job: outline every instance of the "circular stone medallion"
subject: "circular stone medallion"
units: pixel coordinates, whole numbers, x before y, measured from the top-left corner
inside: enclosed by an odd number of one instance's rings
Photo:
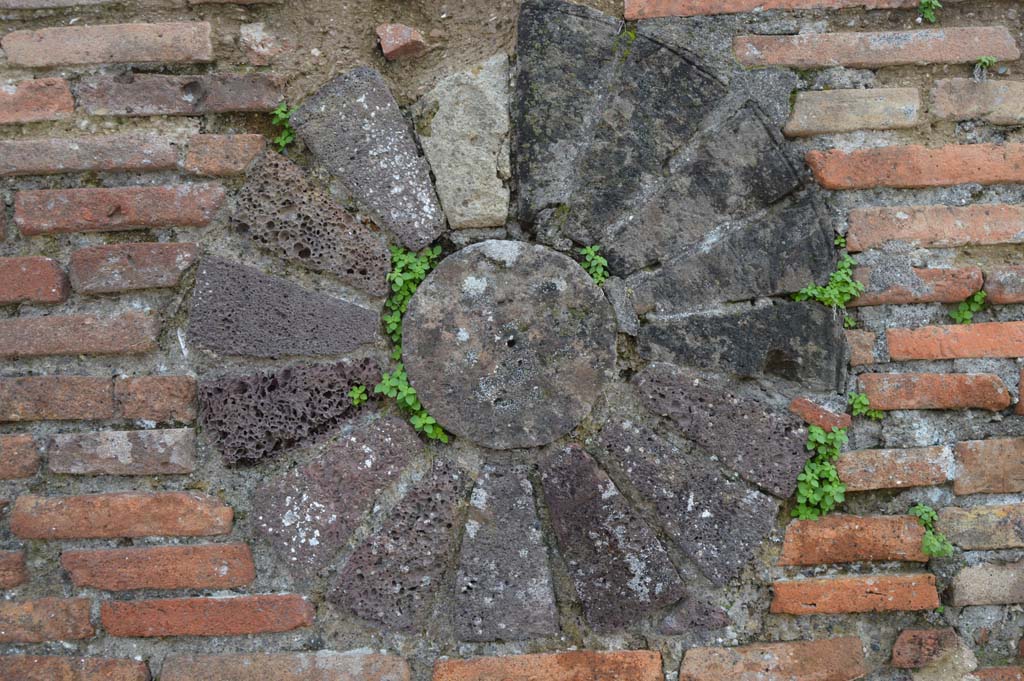
[[[574,428],[588,413],[614,368],[616,329],[613,313],[601,290],[575,261],[546,247],[521,242],[491,240],[472,245],[446,258],[423,282],[411,300],[403,324],[403,354],[408,376],[426,410],[447,430],[485,447],[505,449],[546,445]]]

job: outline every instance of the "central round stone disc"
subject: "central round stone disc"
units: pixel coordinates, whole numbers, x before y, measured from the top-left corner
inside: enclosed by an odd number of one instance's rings
[[[403,323],[403,355],[409,380],[425,408],[446,430],[488,448],[505,449],[545,445],[573,429],[588,414],[604,384],[614,371],[616,326],[611,307],[587,273],[572,259],[548,248],[523,242],[494,240],[474,244],[444,259],[420,286],[409,305]]]

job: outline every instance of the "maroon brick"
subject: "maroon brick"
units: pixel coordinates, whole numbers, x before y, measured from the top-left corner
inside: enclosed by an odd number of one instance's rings
[[[72,254],[69,266],[70,282],[77,292],[90,294],[103,293],[115,293],[140,289],[173,287],[179,284],[183,275],[198,258],[198,249],[195,243],[126,243],[79,249]]]
[[[63,599],[59,598],[42,598],[37,600],[23,601],[12,601],[0,600],[0,643],[39,643],[49,641],[76,640],[91,638],[95,632],[90,620],[91,600],[84,598]]]
[[[268,74],[224,74],[183,76],[148,74],[101,75],[83,78],[76,87],[76,97],[79,108],[92,115],[143,116],[166,115],[196,115],[233,112],[265,112],[273,110],[281,101],[282,97],[277,79]]]
[[[186,171],[200,175],[219,177],[243,174],[251,163],[265,148],[265,136],[256,134],[222,135],[202,134],[191,137],[184,166]]]
[[[979,669],[972,673],[979,681],[1024,681],[1024,666],[1008,666],[1004,667],[994,667]]]
[[[957,473],[954,482],[954,492],[958,495],[985,493],[990,494],[1008,494],[1024,492],[1024,438],[997,438],[985,440],[959,442],[956,446]]]
[[[46,175],[89,171],[104,172],[108,171],[141,172],[175,169],[178,162],[178,151],[169,141],[136,134],[126,134],[102,137],[72,138],[51,138],[0,140],[0,176]]]
[[[427,46],[422,34],[418,29],[402,24],[381,24],[376,29],[378,40],[383,54],[387,60],[392,61],[404,57],[413,57],[421,54],[426,50]]]
[[[0,124],[25,123],[40,121],[57,120],[66,118],[73,112],[74,102],[67,81],[60,78],[43,78],[34,80],[25,80],[12,85],[0,85]],[[0,1],[0,9],[4,5]]]
[[[914,669],[923,667],[957,648],[959,644],[957,634],[951,627],[941,629],[907,629],[902,631],[894,644],[892,656],[892,666],[897,668]]]
[[[993,269],[986,272],[984,289],[987,294],[987,302],[998,305],[1024,302],[1024,266],[1015,266]]]
[[[165,475],[186,474],[196,470],[195,433],[190,429],[170,429],[166,430],[108,431],[57,434],[51,437],[47,449],[48,469],[56,473],[78,475]]]
[[[13,588],[27,582],[29,578],[26,565],[25,554],[24,550],[13,550],[9,551],[0,551],[0,588],[5,589]],[[0,675],[0,679],[4,678]]]
[[[480,657],[465,659],[443,659],[436,661],[432,681],[547,681],[564,680],[623,681],[659,681],[663,679],[662,660],[659,652],[650,650],[614,651],[578,650],[558,653]]]
[[[44,657],[24,655],[0,655],[0,678],[4,681],[151,681],[146,663],[126,659],[65,657],[51,656]]]
[[[400,657],[369,652],[338,652],[321,650],[313,652],[286,652],[201,655],[189,654],[170,655],[165,659],[161,672],[161,681],[290,681],[410,681],[411,674],[407,663]]]
[[[833,428],[845,429],[851,425],[852,419],[849,414],[833,412],[821,406],[806,398],[801,397],[793,399],[789,407],[790,411],[800,417],[809,424],[819,426],[830,432]]]
[[[225,189],[218,183],[203,183],[149,187],[93,188],[20,191],[15,194],[15,221],[24,236],[68,232],[117,231],[154,228],[187,227],[203,227],[208,225],[225,200]]]
[[[41,376],[35,377],[0,378],[0,421],[76,420],[107,419],[114,417],[113,384],[109,378],[78,376]]]
[[[692,648],[687,651],[680,670],[679,681],[850,681],[861,678],[868,672],[865,662],[862,642],[856,635],[830,639],[776,643],[762,643],[732,648]]]
[[[915,268],[911,271],[916,281],[899,284],[891,284],[884,288],[874,287],[871,282],[873,268],[862,267],[854,269],[854,279],[866,285],[866,291],[849,303],[849,307],[940,302],[949,303],[962,301],[982,288],[983,278],[981,270],[977,267],[959,268]]]
[[[314,607],[300,595],[285,594],[248,596],[229,598],[190,598],[132,601],[108,601],[101,604],[101,622],[110,635],[120,637],[209,636],[228,636],[289,631],[313,624]]]
[[[850,349],[850,366],[856,366],[869,365],[875,363],[874,352],[874,348],[876,341],[876,334],[872,332],[861,330],[846,330],[845,333],[847,343]]]
[[[1007,387],[999,377],[993,374],[942,374],[908,373],[904,374],[862,374],[859,380],[873,408],[881,410],[944,409],[968,409],[973,408],[1000,411],[1010,406],[1012,399]]]
[[[817,520],[794,520],[787,527],[780,565],[809,565],[866,561],[901,561],[928,562],[928,556],[921,551],[924,530],[913,516],[874,516],[864,517],[842,514],[833,514]]]
[[[86,26],[72,26],[15,31],[6,34],[0,42],[10,64],[15,66],[44,67],[113,63],[163,63],[208,62],[213,59],[210,25],[204,22],[142,23]]]
[[[247,585],[255,579],[255,568],[248,545],[238,543],[189,546],[175,546],[93,550],[63,551],[60,563],[69,574],[76,587],[118,591],[145,589],[227,589]]]
[[[0,435],[0,478],[5,480],[26,478],[34,476],[38,470],[40,462],[40,457],[38,448],[33,437],[27,434],[19,435]]]
[[[0,258],[0,305],[25,302],[40,303],[57,303],[66,300],[69,292],[67,278],[57,262],[49,258],[38,256]]]
[[[153,315],[130,312],[119,316],[69,315],[56,315],[44,317],[19,317],[0,320],[0,358],[85,355],[136,354],[148,352],[157,348],[157,338],[159,331],[159,320]]]
[[[785,581],[776,581],[773,586],[774,596],[771,606],[771,613],[798,615],[930,610],[940,606],[934,575],[927,573],[920,574],[859,576],[846,576]]]
[[[196,415],[196,380],[189,376],[145,376],[132,378],[117,378],[114,383],[114,401],[118,414],[127,419],[142,419],[163,422],[193,422]]]

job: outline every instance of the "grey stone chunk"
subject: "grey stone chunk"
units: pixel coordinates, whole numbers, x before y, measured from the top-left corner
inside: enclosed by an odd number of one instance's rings
[[[604,283],[602,287],[613,309],[619,332],[634,336],[639,333],[640,323],[637,315],[635,299],[636,294],[633,290],[633,284],[616,277],[609,277]]]
[[[799,382],[807,389],[839,390],[843,382],[846,351],[843,331],[839,318],[830,308],[814,303],[773,300],[754,305],[739,305],[719,311],[667,316],[649,316],[639,333],[639,352],[643,358],[729,373],[744,377],[767,377]]]
[[[467,70],[447,77],[417,103],[417,127],[421,144],[435,176],[437,192],[450,225],[454,229],[504,226],[508,212],[509,191],[504,182],[509,179],[509,70],[507,54],[498,54]]]
[[[659,626],[659,632],[665,635],[675,635],[698,634],[728,627],[731,621],[727,613],[721,608],[701,598],[688,595],[668,614]]]
[[[380,368],[374,360],[365,359],[357,362],[346,361],[334,364],[296,366],[283,369],[238,376],[227,376],[202,380],[198,387],[199,417],[204,429],[220,450],[225,463],[252,462],[271,457],[292,447],[310,443],[353,416],[356,410],[347,394],[354,385],[371,386],[380,379]]]
[[[346,283],[381,297],[390,291],[385,277],[390,270],[390,253],[382,234],[363,224],[337,204],[328,194],[314,185],[303,170],[280,154],[266,150],[249,167],[245,183],[237,194],[232,223],[269,252],[318,272],[334,274]]]
[[[587,415],[614,368],[616,332],[612,310],[601,291],[575,261],[548,248],[517,241],[486,241],[470,246],[443,260],[421,285],[410,302],[404,321],[403,354],[409,379],[427,411],[446,429],[485,447],[504,449],[543,445],[572,430]]]
[[[608,631],[634,623],[639,619],[678,600],[683,594],[682,583],[663,546],[651,529],[630,506],[610,479],[578,444],[548,453],[540,462],[544,494],[561,551],[581,601],[587,621],[597,631]]]
[[[261,486],[256,492],[253,511],[256,527],[269,541],[278,557],[297,579],[310,579],[329,564],[337,553],[344,547],[361,520],[373,506],[378,495],[394,482],[411,461],[423,455],[423,445],[410,427],[398,418],[386,417],[356,425],[351,432],[330,445],[314,460],[301,468],[291,470]]]
[[[444,216],[435,195],[426,161],[419,155],[412,133],[384,79],[375,69],[360,66],[333,79],[305,102],[292,116],[291,122],[306,145],[331,174],[337,177],[362,207],[407,248],[418,250],[430,244],[443,230]]]
[[[632,485],[655,509],[664,529],[679,547],[714,584],[721,585],[736,577],[745,565],[756,553],[774,525],[780,502],[743,483],[727,479],[716,462],[699,452],[678,450],[647,427],[625,422],[614,422],[605,426],[601,435],[601,444]]]
[[[290,356],[337,356],[377,341],[380,322],[377,312],[327,295],[307,290],[285,279],[265,274],[254,268],[213,257],[205,257],[198,268],[188,328],[188,339],[205,350],[224,355],[275,358]]]
[[[168,429],[162,430],[116,431],[57,434],[50,439],[47,449],[48,470],[57,473],[80,475],[151,475],[186,474],[195,470],[195,432],[191,429]]]
[[[826,212],[814,196],[809,194],[778,209],[765,216],[725,225],[711,239],[667,261],[657,271],[636,273],[627,279],[626,284],[632,291],[638,314],[654,311],[661,314],[690,310],[697,306],[721,302],[731,302],[795,292],[812,283],[825,284],[835,265],[836,253],[833,243],[834,234]]]
[[[770,405],[765,398],[743,391],[737,386],[701,373],[684,370],[669,364],[657,363],[650,365],[634,376],[633,382],[642,401],[652,413],[670,418],[687,438],[720,460],[743,478],[779,498],[785,499],[792,495],[799,475],[809,455],[805,447],[807,432],[801,419],[788,411],[785,405]]]
[[[455,623],[458,639],[469,641],[519,640],[551,634],[559,630],[551,576],[541,529],[535,510],[532,486],[521,467],[486,467],[478,480],[472,495],[464,533],[455,590]]]
[[[393,510],[381,529],[359,545],[334,580],[328,600],[338,606],[348,608],[364,619],[378,623],[391,630],[409,630],[423,623],[430,610],[433,597],[439,588],[453,549],[459,511],[471,480],[452,462],[438,459],[424,478],[412,488]]]

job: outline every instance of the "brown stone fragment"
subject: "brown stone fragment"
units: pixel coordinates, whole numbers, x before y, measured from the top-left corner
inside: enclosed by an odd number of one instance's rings
[[[850,366],[857,366],[869,365],[875,363],[874,352],[874,348],[876,340],[876,334],[872,332],[860,330],[846,330],[845,332],[847,343],[850,349]]]
[[[422,34],[419,30],[402,24],[382,24],[377,27],[376,32],[381,49],[386,59],[390,61],[405,57],[417,56],[425,51],[427,46]]]
[[[79,640],[93,637],[95,632],[90,620],[91,600],[84,598],[41,598],[36,600],[22,601],[0,600],[0,643],[38,643],[50,641]]]
[[[929,610],[936,608],[940,603],[935,584],[935,576],[928,573],[902,575],[850,576],[779,581],[773,584],[774,596],[771,607],[771,613],[797,615]]]
[[[998,305],[1024,302],[1024,266],[1014,266],[991,269],[986,272],[984,289],[987,295],[987,303]]]
[[[913,516],[877,516],[863,517],[841,514],[832,514],[816,520],[793,520],[787,528],[779,565],[809,565],[866,561],[903,561],[928,562],[928,557],[921,549],[924,530]]]
[[[48,469],[55,473],[78,475],[168,475],[191,473],[195,468],[195,433],[190,429],[171,430],[108,431],[56,434],[51,438],[47,449]]]
[[[947,507],[940,510],[937,529],[946,535],[952,543],[964,550],[989,550],[1015,548],[1024,548],[1024,504],[1010,504],[1006,505],[983,505],[964,508],[956,507]]]
[[[783,10],[816,9],[839,9],[851,7],[861,7],[868,9],[916,7],[918,0],[625,0],[625,17],[627,21],[661,17],[711,15],[741,13],[778,9]]]
[[[846,429],[852,424],[852,417],[848,414],[842,413],[838,414],[823,407],[806,398],[801,397],[793,399],[789,407],[790,411],[799,416],[810,425],[816,425],[830,432],[833,428]]]
[[[947,324],[910,329],[890,329],[887,333],[890,357],[895,361],[973,358],[1014,358],[1024,356],[1024,322],[989,322],[964,325]]]
[[[229,636],[290,631],[294,629],[311,625],[314,618],[314,607],[299,594],[245,596],[226,598],[189,598],[129,601],[106,601],[101,604],[101,620],[104,628],[111,636],[124,637],[211,636]]]
[[[10,589],[25,583],[28,581],[29,577],[26,565],[25,550],[12,550],[10,551],[0,551],[0,589]],[[0,675],[0,679],[4,678]]]
[[[382,654],[349,652],[343,653],[321,650],[316,652],[296,652],[202,655],[172,655],[166,658],[162,670],[161,681],[267,681],[410,681],[410,671],[407,663],[400,657]]]
[[[976,670],[973,674],[979,681],[1024,681],[1024,666],[1009,666],[1005,667],[995,667],[980,669]]]
[[[908,487],[942,485],[949,481],[953,463],[952,453],[948,447],[924,447],[922,448],[861,450],[842,453],[836,463],[840,478],[846,486],[848,492]]]
[[[911,128],[919,124],[920,96],[917,88],[878,88],[798,92],[790,117],[783,131],[789,137],[799,137],[864,130],[878,130]]]
[[[193,136],[190,141],[184,167],[187,172],[200,175],[220,177],[244,174],[249,165],[265,149],[266,141],[264,135],[252,134],[224,135],[202,134]]]
[[[195,243],[126,243],[83,248],[75,251],[70,258],[69,273],[72,286],[78,293],[116,293],[139,289],[173,287],[178,285],[183,275],[198,258],[198,249]]]
[[[143,589],[227,589],[243,586],[252,582],[255,577],[255,569],[250,549],[246,544],[218,544],[130,548],[103,550],[85,550],[63,551],[60,563],[69,574],[76,587],[120,591]]]
[[[127,419],[141,419],[162,422],[193,422],[196,416],[196,380],[190,376],[144,376],[131,378],[117,378],[114,383],[113,399],[120,416]]]
[[[848,303],[848,307],[855,307],[900,304],[912,304],[936,302],[951,303],[962,301],[982,288],[984,278],[981,271],[978,267],[962,268],[916,268],[911,271],[915,281],[908,284],[893,284],[882,289],[872,286],[871,281],[872,268],[860,267],[854,270],[854,278],[866,286],[865,292]]]
[[[781,681],[849,681],[860,678],[867,673],[861,640],[855,636],[821,640],[757,644],[733,648],[691,648],[686,652],[680,671],[680,681],[745,681],[777,679]]]
[[[115,75],[102,75],[85,77],[77,84],[76,97],[79,108],[91,115],[142,116],[169,115],[195,115],[236,112],[265,112],[273,110],[282,99],[278,80],[271,75],[262,73],[236,74],[227,73],[183,76],[154,74],[130,74]]]
[[[32,67],[55,67],[85,64],[126,63],[162,63],[207,62],[213,59],[210,24],[202,22],[147,23],[71,26],[15,31],[6,34],[0,42],[10,65]]]
[[[100,316],[81,314],[38,317],[18,317],[0,320],[0,357],[10,358],[29,357],[85,355],[141,354],[156,349],[159,330],[159,319],[153,315],[130,312],[117,316]]]
[[[938,118],[945,120],[981,120],[997,125],[1018,125],[1024,122],[1024,83],[1017,81],[994,79],[977,80],[972,78],[953,78],[937,80],[932,90],[932,102],[931,113]]]
[[[1024,242],[1024,207],[1004,204],[979,204],[965,207],[937,206],[907,206],[876,208],[856,208],[850,211],[847,244],[850,253],[881,247],[893,241],[924,248],[951,248],[972,245],[992,245]]]
[[[26,80],[10,85],[0,86],[0,124],[18,124],[67,118],[73,112],[74,102],[67,81],[61,78],[42,78],[33,80]],[[1,9],[4,2],[0,2]]]
[[[40,303],[53,303],[62,302],[67,299],[69,291],[67,278],[59,264],[54,259],[38,256],[0,258],[0,305],[25,302]]]
[[[0,659],[0,678],[4,681],[151,681],[146,663],[127,659],[117,659],[93,657],[33,656],[25,655],[2,655]],[[1,7],[4,0],[0,0]]]
[[[1010,494],[1024,491],[1024,438],[1002,438],[961,442],[956,445],[957,474],[954,483],[954,492],[958,495],[983,493],[994,494]]]
[[[1019,562],[1002,564],[997,563],[977,565],[963,568],[955,577],[953,583],[953,605],[958,607],[973,605],[1004,605],[1024,603],[1024,560]]]
[[[894,644],[891,663],[893,667],[908,669],[922,668],[958,647],[958,638],[956,633],[951,627],[942,629],[906,629],[901,632]]]
[[[663,677],[661,658],[659,652],[642,650],[609,652],[581,651],[548,654],[516,655],[496,657],[481,657],[461,660],[455,659],[439,660],[434,667],[433,681],[538,681],[606,679],[610,681],[662,681]]]
[[[175,169],[178,162],[178,151],[169,140],[135,134],[75,138],[44,138],[0,140],[0,176],[46,175],[79,172],[143,172]]]
[[[114,417],[113,388],[110,378],[79,376],[37,376],[33,377],[0,378],[0,421],[76,420],[107,419]]]
[[[27,434],[20,434],[16,435],[0,435],[0,479],[7,480],[28,478],[34,476],[38,470],[40,463],[40,457],[38,448],[33,437]]]

